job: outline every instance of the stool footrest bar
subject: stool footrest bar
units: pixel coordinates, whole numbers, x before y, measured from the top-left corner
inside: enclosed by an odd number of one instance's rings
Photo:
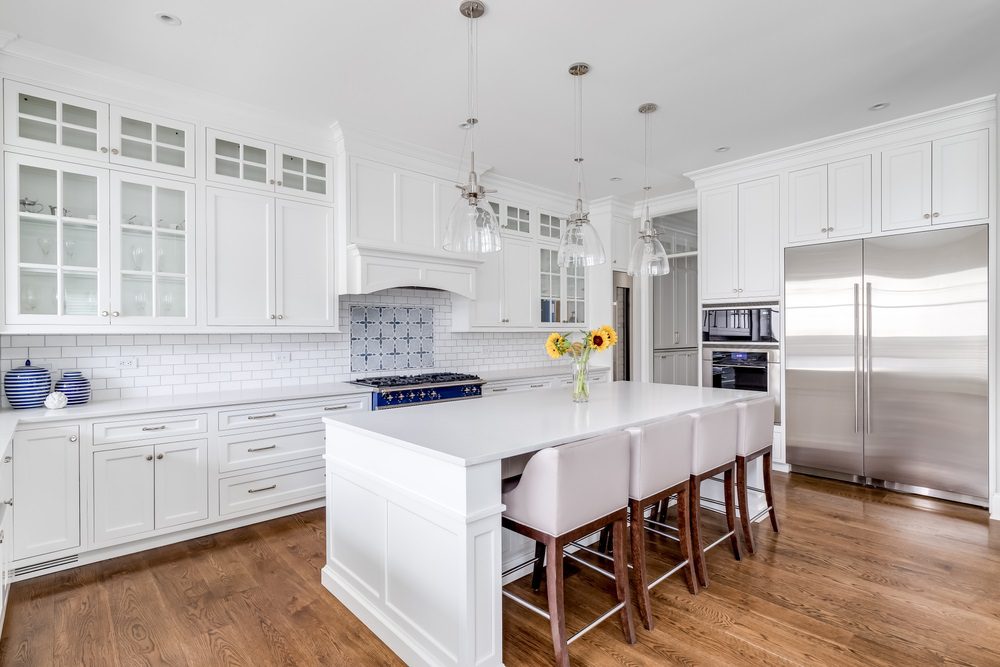
[[[773,508],[772,506],[768,506],[750,519],[755,522],[762,517],[768,514]]]
[[[624,603],[619,603],[610,610],[591,623],[580,630],[567,639],[567,645],[568,645],[588,632],[605,620],[620,610],[624,607]]]
[[[572,540],[569,544],[581,550],[589,553],[609,561],[614,562],[613,557],[601,552],[586,546]]]
[[[501,590],[503,595],[531,611],[547,619],[551,618],[548,612],[521,598],[505,590]]]
[[[514,572],[528,566],[533,564],[539,560],[538,558],[533,558],[529,560],[518,565],[512,567],[502,572],[502,577],[505,577]]]
[[[572,554],[566,553],[564,556],[584,566],[613,580],[615,579],[615,575]]]
[[[674,566],[671,570],[662,575],[654,581],[648,584],[647,589],[651,590],[656,586],[688,565],[689,561],[684,559],[683,561]]]
[[[676,542],[680,542],[680,538],[678,536],[663,532],[647,526],[643,527],[647,531],[666,538]]]
[[[705,553],[706,552],[728,539],[735,534],[735,531],[729,531],[723,535],[713,542],[704,548]]]

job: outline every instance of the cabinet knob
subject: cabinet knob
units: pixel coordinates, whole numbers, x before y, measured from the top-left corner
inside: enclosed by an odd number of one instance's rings
[[[158,460],[162,460],[164,458],[164,454],[162,453],[160,453],[156,455],[156,459]]]
[[[732,292],[737,292],[739,291],[738,288],[733,288]]]
[[[283,319],[283,315],[282,314],[278,314],[277,317],[278,320],[282,320]]]
[[[282,181],[280,180],[278,180],[275,185],[282,186]]]
[[[940,216],[940,213],[938,212],[934,212],[932,217],[936,218]]]
[[[832,227],[828,227],[827,230],[827,232],[833,231],[835,229]]]
[[[77,442],[78,438],[78,436],[74,435],[70,436],[69,437],[69,441],[72,442]]]
[[[13,498],[9,498],[5,500],[4,499],[3,503],[9,506],[13,506]]]
[[[275,183],[274,179],[269,179],[269,183],[270,185],[274,185]]]
[[[928,219],[932,216],[928,213],[924,213],[926,214],[923,214],[923,218],[926,219]]]
[[[118,311],[112,311],[112,313],[111,313],[113,317],[118,317],[120,316],[120,312]]]
[[[828,228],[821,228],[821,233],[825,233],[828,232]]]
[[[153,457],[151,454],[145,456],[145,460],[150,461],[154,460],[153,459]]]
[[[112,147],[111,152],[114,155],[118,155],[119,153],[119,149],[115,148],[113,148]]]
[[[269,315],[269,319],[273,319],[272,320],[276,319],[276,316],[274,314],[270,314],[272,315]]]
[[[102,310],[100,314],[101,314],[102,317],[108,317],[110,313],[106,310]]]
[[[3,457],[3,463],[9,463],[13,460],[12,456],[8,456],[10,455]]]
[[[108,152],[108,148],[106,147],[100,147],[100,152],[105,154]]]

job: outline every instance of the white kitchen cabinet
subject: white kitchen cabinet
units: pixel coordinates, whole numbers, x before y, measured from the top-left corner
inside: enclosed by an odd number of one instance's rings
[[[470,327],[495,327],[528,328],[534,325],[534,282],[526,279],[530,274],[536,247],[528,240],[505,238],[501,252],[489,255],[476,272],[477,298],[469,302],[470,316]]]
[[[163,179],[112,172],[111,185],[110,315],[112,325],[150,324],[165,325],[195,324],[195,243],[193,238],[195,226],[194,185]]]
[[[201,520],[208,519],[208,442],[204,440],[159,444],[154,447],[154,525],[157,530]]]
[[[564,220],[557,215],[549,213],[539,212],[539,219],[538,234],[543,240],[558,241],[561,239],[563,230]]]
[[[653,355],[653,381],[657,383],[673,384],[694,386],[698,385],[697,371],[698,353],[696,348],[692,350],[656,351]]]
[[[697,347],[700,336],[699,316],[700,310],[697,288],[697,257],[680,257],[671,260],[670,273],[664,276],[651,279],[652,291],[653,348],[657,350],[672,348],[686,348]]]
[[[886,231],[931,225],[982,220],[989,218],[989,129],[981,129],[976,131],[884,151],[882,155],[882,230]]]
[[[777,298],[780,292],[779,275],[780,253],[779,220],[779,180],[777,176],[739,184],[739,297],[744,298]]]
[[[20,430],[15,433],[13,445],[13,498],[1,499],[14,505],[13,544],[13,559],[17,560],[80,547],[80,493],[79,426],[72,425],[31,430]]]
[[[56,152],[67,156],[107,161],[109,149],[109,108],[107,104],[80,97],[14,81],[4,80],[4,142],[9,145]]]
[[[872,189],[871,156],[868,155],[790,172],[788,176],[788,243],[807,242],[864,235],[872,232]]]
[[[634,244],[638,239],[636,225],[630,222],[624,222],[612,221],[611,228],[611,255],[610,259],[613,270],[622,271],[628,271],[631,251]]]
[[[585,324],[587,315],[586,308],[586,267],[581,266],[569,267],[558,267],[558,247],[554,246],[548,247],[542,246],[536,248],[539,261],[537,272],[539,284],[538,301],[540,308],[540,324],[544,326],[552,324]]]
[[[278,145],[274,149],[277,162],[276,166],[275,193],[326,201],[330,201],[332,194],[332,161],[328,157]]]
[[[336,324],[336,301],[333,284],[333,225],[331,208],[279,199],[264,195],[209,188],[207,192],[208,316],[210,324],[231,325],[332,326]]]
[[[738,297],[739,283],[739,257],[738,231],[739,227],[738,188],[733,185],[702,192],[699,205],[700,235],[699,241],[701,265],[702,299],[707,300],[730,300]]]
[[[189,177],[195,177],[195,128],[193,124],[128,109],[111,107],[111,136],[110,163],[153,170]]]
[[[6,190],[5,209],[6,268],[6,304],[7,322],[14,324],[108,324],[108,313],[100,314],[109,304],[109,195],[107,170],[9,153],[5,157]]]
[[[208,128],[206,132],[207,179],[213,181],[274,192],[274,145],[267,142],[244,137]]]

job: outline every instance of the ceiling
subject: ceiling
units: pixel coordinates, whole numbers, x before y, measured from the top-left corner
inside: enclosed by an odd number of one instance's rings
[[[593,67],[584,82],[587,196],[636,196],[642,185],[642,121],[636,107],[646,101],[657,102],[651,182],[657,195],[691,188],[681,173],[992,93],[1000,88],[1000,3],[995,0],[759,0],[753,3],[733,0],[486,0],[490,10],[480,23],[480,159],[502,174],[566,192],[572,191],[572,79],[565,69],[579,59]],[[464,137],[457,124],[465,118],[465,20],[457,13],[458,0],[297,0],[289,3],[254,0],[35,0],[1,3],[0,27],[24,38],[257,105],[325,126],[337,120],[458,156]],[[184,24],[170,28],[154,20],[156,10],[177,14]],[[886,100],[892,106],[873,113],[867,107]],[[720,145],[732,146],[728,153],[713,152]]]

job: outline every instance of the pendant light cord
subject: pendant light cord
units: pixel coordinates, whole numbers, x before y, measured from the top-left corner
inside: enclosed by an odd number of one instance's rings
[[[583,157],[583,75],[575,76],[575,97],[574,102],[576,109],[574,120],[575,161],[577,168],[577,197],[582,203],[584,190]]]
[[[643,216],[642,227],[644,232],[648,232],[651,227],[651,221],[648,214],[648,204],[650,187],[649,182],[648,170],[649,156],[651,151],[650,147],[651,141],[651,118],[652,112],[643,113],[645,122],[644,129],[644,162],[643,185],[644,196],[643,205]]]

